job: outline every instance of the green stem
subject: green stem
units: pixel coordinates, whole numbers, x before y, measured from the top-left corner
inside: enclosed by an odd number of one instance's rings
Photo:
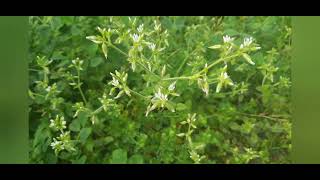
[[[233,54],[235,55],[232,55],[228,57],[221,58],[211,64],[206,68],[205,68],[198,73],[196,74],[200,74],[199,75],[213,67],[218,64],[222,62],[236,57],[240,55],[236,54]]]
[[[32,94],[37,96],[44,97],[46,96],[36,93],[32,92],[31,91]]]
[[[113,48],[119,52],[120,53],[124,55],[124,56],[128,56],[128,54],[123,51],[111,43],[109,43],[109,46]]]
[[[29,68],[29,71],[41,72],[41,70]]]
[[[193,50],[190,54],[190,55],[186,56],[183,61],[180,65],[176,73],[176,76],[178,76],[181,70],[187,61],[191,54],[192,55],[197,49]]]
[[[179,80],[190,79],[194,76],[180,76],[182,77],[177,77],[167,78],[161,79],[166,81],[171,80]]]
[[[133,90],[129,89],[129,91],[136,95],[146,99],[150,99],[148,97],[141,94]]]
[[[187,57],[185,57],[183,61],[180,65],[176,73],[176,76],[178,76],[182,68],[185,64],[189,57],[188,55]]]
[[[240,55],[237,54],[235,54],[228,57],[222,58],[221,58],[211,64],[206,68],[205,68],[194,75],[192,76],[176,77],[162,79],[165,80],[174,80],[187,79],[191,79],[198,76],[201,76],[201,74],[209,70],[209,69],[222,62],[236,57]]]
[[[209,84],[214,84],[218,82],[219,81],[211,81],[213,82],[209,82]]]
[[[276,118],[272,117],[263,115],[250,114],[246,113],[238,113],[238,114],[254,117],[259,117],[268,119],[277,121],[278,120],[284,120],[286,119]]]
[[[137,62],[140,66],[148,72],[155,76],[158,76],[156,77],[160,78],[159,75],[158,75],[151,71],[141,63],[139,62]]]
[[[113,48],[125,56],[128,57],[128,54],[123,51],[111,43],[109,43],[109,46]],[[148,72],[158,77],[160,77],[151,71],[149,69],[139,62],[137,62],[140,66]]]
[[[92,113],[92,115],[94,115],[100,112],[102,111],[100,110],[102,110],[104,106],[103,105],[101,106]]]
[[[191,132],[190,134],[191,128],[191,122],[192,124],[191,120],[189,124],[188,122],[188,130],[187,135],[188,133],[189,139],[186,135],[188,143],[191,148],[192,143],[191,140]]]
[[[273,86],[275,87],[279,85],[280,85],[279,81],[277,84],[276,82]]]
[[[78,73],[77,79],[78,83],[77,87],[80,93],[85,104],[86,106],[87,102],[87,101],[81,88],[81,86],[80,82],[81,84],[80,79],[80,71],[77,67],[77,75]]]
[[[266,76],[264,76],[262,83],[262,87],[264,85],[266,78]]]

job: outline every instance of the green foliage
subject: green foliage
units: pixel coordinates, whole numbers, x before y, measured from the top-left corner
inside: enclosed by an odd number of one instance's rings
[[[31,16],[30,21],[29,84],[30,128],[30,163],[113,163],[117,164],[164,163],[290,163],[289,156],[291,148],[291,101],[290,97],[291,75],[290,69],[291,45],[291,21],[289,17],[110,17],[37,17]]]

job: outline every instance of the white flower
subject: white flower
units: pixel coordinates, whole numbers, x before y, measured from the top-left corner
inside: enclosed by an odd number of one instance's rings
[[[154,51],[156,47],[156,45],[154,43],[150,43],[148,46],[151,51]]]
[[[50,120],[50,123],[49,127],[51,128],[55,128],[57,130],[62,130],[66,128],[66,121],[65,121],[63,116],[61,117],[58,116],[60,115],[56,115],[56,117],[53,121],[53,119]]]
[[[63,143],[62,141],[59,141],[55,138],[53,138],[53,142],[49,145],[54,149],[57,149],[58,145],[59,146],[62,148],[60,149],[64,149],[63,145],[62,147]]]
[[[55,127],[55,122],[52,118],[50,121],[50,123],[49,127],[51,128]]]
[[[222,74],[223,78],[226,79],[229,77],[227,73],[225,72],[223,73]]]
[[[224,43],[230,43],[235,39],[230,37],[231,36],[226,35],[222,37],[224,38],[223,39]]]
[[[233,86],[234,84],[228,75],[227,72],[222,72],[218,78],[218,82],[219,81],[217,86],[216,89],[216,93],[219,93],[222,87],[226,86],[227,85]]]
[[[134,33],[133,35],[130,35],[134,43],[135,41],[135,43],[139,42],[140,36],[139,35]]]
[[[153,99],[151,100],[155,102],[158,101],[159,101],[161,107],[163,108],[166,103],[168,100],[168,95],[162,93],[160,87],[158,91],[159,92],[156,92]]]
[[[111,82],[112,85],[116,87],[119,85],[119,81],[115,78],[113,76],[113,80]]]
[[[206,95],[207,97],[209,94],[209,84],[207,80],[207,79],[206,75],[204,78],[199,78],[198,81],[198,85]]]
[[[240,45],[240,49],[245,48],[243,47],[247,47],[251,45],[253,41],[253,38],[251,37],[248,38],[247,36],[245,39],[244,37],[244,40],[242,44]],[[261,48],[259,47],[258,47],[259,49]]]
[[[173,91],[175,88],[176,81],[171,84],[170,85],[168,88],[169,91]]]
[[[224,72],[223,75],[223,79],[225,80],[230,79],[229,74],[228,76],[227,72]],[[231,81],[228,81],[229,86],[230,85],[234,85],[235,84]]]
[[[144,24],[143,24],[139,25],[139,27],[137,29],[137,30],[140,34],[143,30]]]
[[[50,92],[51,88],[51,86],[48,86],[45,90],[48,92]]]
[[[169,99],[167,97],[168,95],[162,93],[160,89],[160,87],[157,93],[156,92],[154,98],[157,99],[164,101],[167,101]]]

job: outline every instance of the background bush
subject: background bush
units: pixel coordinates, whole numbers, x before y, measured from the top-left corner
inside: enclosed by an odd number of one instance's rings
[[[291,111],[290,88],[291,22],[290,17],[102,17],[30,17],[29,90],[30,162],[35,163],[289,163],[289,155],[291,147]],[[247,58],[241,54],[227,62],[227,70],[223,62],[208,70],[206,75],[192,79],[195,74],[225,55],[226,51],[215,45],[228,45],[224,40],[227,36],[234,38],[234,44],[240,46],[247,37],[253,37],[257,50],[252,50]],[[117,78],[116,71],[127,73],[127,78],[120,88],[113,89],[115,81],[111,73]],[[150,100],[160,89],[163,94],[167,91],[168,101],[163,101],[164,107]],[[226,72],[232,83],[223,85],[221,90],[217,90],[221,73]],[[144,34],[144,43],[137,42],[135,50],[134,36]],[[160,78],[193,77],[190,79],[164,80]],[[96,39],[101,33],[107,41]],[[109,95],[110,91],[115,91],[113,95]],[[172,91],[167,90],[171,84]],[[148,106],[150,111],[146,117]],[[154,51],[151,43],[155,44]],[[155,103],[156,109],[151,108]]]

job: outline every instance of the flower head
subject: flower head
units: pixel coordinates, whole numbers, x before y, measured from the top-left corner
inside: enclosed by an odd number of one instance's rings
[[[161,104],[161,107],[164,107],[164,105],[166,102],[167,100],[168,102],[168,96],[169,95],[165,94],[162,93],[160,87],[158,91],[159,92],[156,92],[153,99],[156,100],[160,100]]]
[[[230,37],[231,36],[226,35],[222,37],[224,38],[223,39],[224,43],[230,43],[235,39]]]
[[[75,151],[74,146],[73,148],[73,144],[70,138],[70,132],[68,131],[66,132],[62,132],[58,137],[54,138],[53,137],[53,141],[50,145],[57,155],[60,151],[64,150],[71,151]]]
[[[55,130],[59,130],[61,131],[66,128],[66,121],[65,121],[63,116],[60,117],[59,115],[56,115],[56,117],[53,121],[53,119],[50,120],[50,124],[49,126],[50,128],[54,128]]]
[[[198,85],[206,95],[207,97],[209,94],[209,84],[207,78],[207,76],[202,77],[204,78],[199,78],[198,81]]]
[[[134,43],[135,43],[139,42],[140,38],[140,36],[139,35],[134,33],[133,35],[130,35]]]
[[[171,84],[170,85],[168,88],[169,91],[173,91],[175,89],[176,81]]]
[[[58,152],[64,149],[63,142],[58,140],[55,138],[53,138],[53,141],[50,145],[52,148],[53,149]]]
[[[151,51],[155,51],[156,45],[154,43],[150,43],[148,46]]]
[[[167,108],[173,112],[175,112],[174,106],[169,102],[168,98],[168,94],[163,93],[161,92],[161,88],[159,88],[157,92],[156,92],[151,100],[151,102],[149,106],[147,108],[146,115],[147,117],[149,113],[157,108],[162,108],[166,107]]]
[[[225,72],[222,72],[218,78],[218,84],[216,88],[216,92],[219,93],[222,87],[227,86],[227,85],[232,86],[234,85],[233,81],[232,81],[227,73],[228,72],[223,71]]]
[[[111,82],[110,81],[111,85],[112,85],[116,87],[120,86],[119,85],[119,81],[114,77],[111,78],[113,78]]]

